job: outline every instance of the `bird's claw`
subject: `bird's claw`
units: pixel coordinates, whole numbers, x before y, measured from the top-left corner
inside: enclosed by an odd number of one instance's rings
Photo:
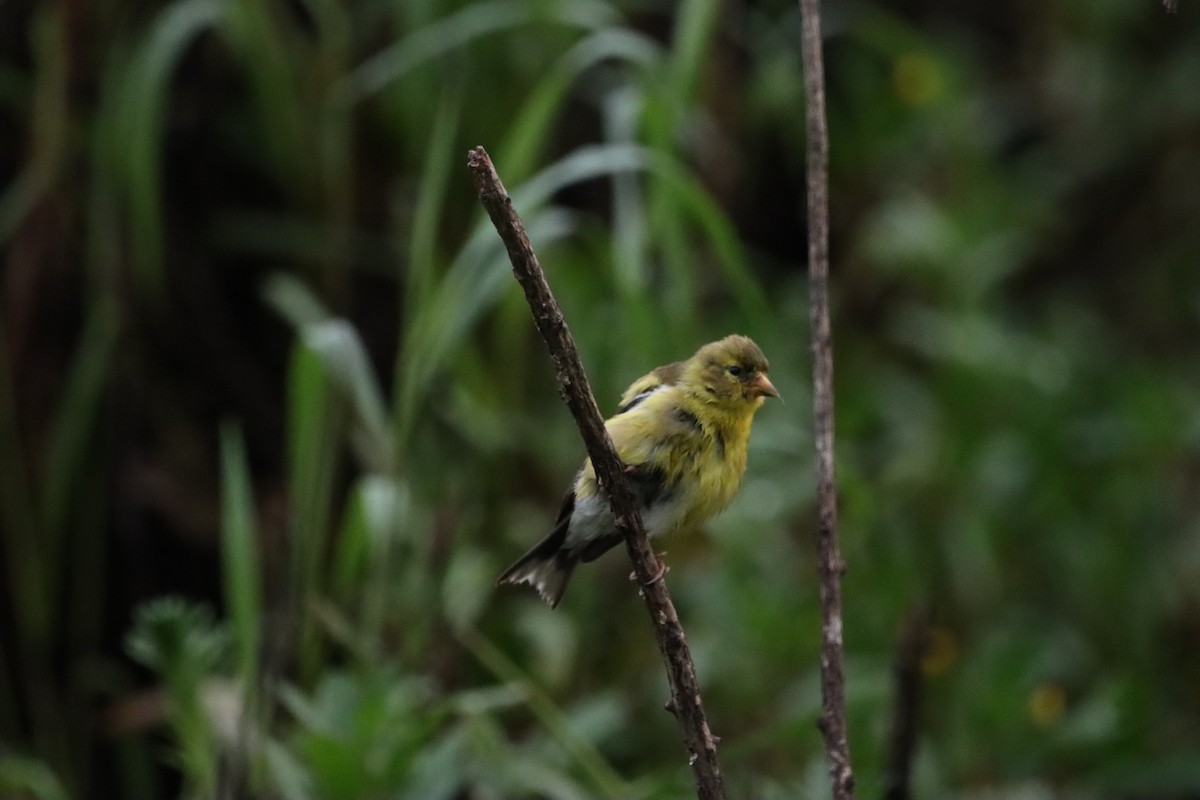
[[[647,581],[642,584],[645,588],[657,583],[669,572],[670,568],[663,560],[663,556],[667,555],[666,551],[655,554],[656,564],[656,570],[654,575]],[[628,578],[632,581],[638,580],[637,572],[631,572]]]

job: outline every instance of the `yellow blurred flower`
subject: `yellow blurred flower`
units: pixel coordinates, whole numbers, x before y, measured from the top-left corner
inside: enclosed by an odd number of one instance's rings
[[[1043,683],[1036,687],[1030,695],[1028,707],[1030,716],[1035,725],[1042,728],[1047,728],[1057,723],[1066,711],[1067,697],[1065,689],[1057,683]]]
[[[922,53],[907,53],[897,58],[894,64],[892,77],[896,92],[903,103],[915,107],[925,106],[939,99],[944,89],[944,82],[942,72],[937,62],[932,58]]]
[[[956,637],[953,632],[943,626],[933,626],[929,629],[927,645],[921,663],[922,672],[927,676],[935,676],[946,672],[958,660],[960,653],[960,648]]]

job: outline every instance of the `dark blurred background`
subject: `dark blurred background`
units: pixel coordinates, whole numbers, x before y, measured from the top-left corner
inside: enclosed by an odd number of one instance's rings
[[[672,589],[691,641],[734,796],[770,799],[828,795],[816,718],[819,694],[805,265],[803,92],[796,4],[641,0],[31,2],[8,0],[0,10],[0,797],[572,798],[689,796],[691,780],[648,627],[619,552],[580,572],[562,607],[551,613],[528,591],[492,588],[494,576],[547,530],[583,450],[464,164],[468,146],[485,144],[524,216],[607,413],[629,380],[730,331],[754,336],[787,403],[760,412],[741,495],[706,532],[669,541]],[[929,616],[912,786],[916,796],[1200,798],[1200,3],[1182,0],[1175,15],[1151,0],[1064,0],[1058,3],[834,2],[824,4],[831,155],[832,256],[850,740],[862,798],[881,795],[894,693],[891,674],[905,620]]]

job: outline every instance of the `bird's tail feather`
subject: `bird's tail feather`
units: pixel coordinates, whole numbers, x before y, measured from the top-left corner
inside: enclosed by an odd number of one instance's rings
[[[556,529],[508,568],[497,580],[497,585],[518,585],[526,583],[535,588],[543,600],[552,608],[557,607],[565,591],[577,563],[577,558],[562,550],[563,532]]]

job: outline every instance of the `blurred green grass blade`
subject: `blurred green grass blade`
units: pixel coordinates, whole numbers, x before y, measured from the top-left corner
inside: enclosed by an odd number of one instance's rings
[[[45,586],[41,579],[42,561],[38,545],[36,515],[30,490],[30,482],[16,404],[15,379],[6,333],[7,326],[0,307],[0,544],[4,549],[5,575],[0,587],[5,603],[11,606],[12,622],[11,639],[16,653],[22,656],[19,661],[0,657],[0,726],[0,732],[15,738],[20,735],[18,720],[27,713],[30,700],[29,676],[38,674],[40,660],[36,653],[49,628],[44,599]],[[25,679],[20,682],[15,678],[19,673]]]
[[[652,152],[639,146],[622,144],[612,145],[597,145],[581,147],[547,167],[523,185],[510,190],[514,205],[519,208],[535,208],[549,201],[556,193],[569,186],[596,178],[620,173],[647,169],[653,160]],[[503,169],[503,165],[497,165],[497,169]]]
[[[332,316],[311,291],[299,280],[288,273],[272,273],[263,283],[263,298],[298,332],[307,326],[327,321]]]
[[[387,472],[394,468],[391,430],[383,394],[364,346],[355,329],[346,320],[335,319],[307,326],[300,332],[305,345],[318,355],[331,380],[346,397],[354,414],[354,425],[350,432],[351,442],[359,459],[368,470]]]
[[[652,39],[638,32],[622,28],[606,28],[589,35],[565,53],[529,95],[511,124],[503,146],[496,150],[496,162],[504,165],[504,180],[513,185],[519,185],[532,171],[541,152],[552,139],[552,127],[556,114],[563,109],[568,91],[581,75],[601,63],[614,62],[645,69],[652,68],[663,58],[663,48]]]
[[[650,187],[648,204],[651,227],[654,231],[654,247],[665,275],[657,302],[667,325],[693,341],[698,338],[699,320],[699,254],[693,247],[693,241],[686,216],[675,204],[670,189],[661,185]]]
[[[97,76],[97,104],[86,144],[86,151],[92,166],[92,175],[87,188],[86,207],[86,243],[84,252],[90,285],[115,292],[116,276],[123,273],[127,257],[125,251],[125,194],[124,155],[121,142],[125,134],[120,113],[125,77],[120,48],[112,47]]]
[[[670,102],[677,105],[680,110],[688,108],[693,94],[700,83],[701,73],[705,66],[711,63],[712,41],[721,6],[716,0],[691,0],[678,6],[679,12],[675,19],[675,28],[671,50],[671,90],[666,98]]]
[[[419,406],[448,357],[479,317],[510,289],[508,259],[490,223],[485,220],[478,224],[429,302],[414,319],[400,351],[396,370],[397,442],[402,447],[413,424]],[[534,248],[540,248],[574,230],[570,216],[561,210],[539,211],[559,190],[577,183],[620,172],[644,169],[652,162],[652,153],[633,145],[604,145],[580,148],[541,171],[522,186],[510,191],[514,205],[523,216]]]
[[[492,242],[485,237],[472,238],[485,246],[481,248],[468,247],[454,263],[426,306],[418,311],[399,352],[396,373],[397,430],[396,435],[397,447],[402,447],[415,421],[414,416],[422,400],[431,388],[433,379],[443,368],[451,353],[464,339],[482,314],[499,300],[508,287],[509,261],[489,222],[486,229],[480,226],[476,232],[492,233]],[[526,226],[530,237],[543,246],[566,236],[574,230],[573,218],[563,211],[551,211],[526,217]]]
[[[220,428],[222,560],[225,604],[232,621],[241,686],[247,697],[257,682],[259,654],[262,646],[262,601],[260,584],[261,564],[252,484],[246,457],[244,439],[239,428],[231,422],[224,422]]]
[[[300,616],[298,647],[301,680],[306,683],[314,679],[322,661],[324,649],[308,605],[326,592],[324,565],[332,521],[333,492],[337,474],[337,459],[344,405],[334,393],[319,355],[302,342],[294,346],[288,384],[288,448],[291,549],[292,553],[291,588],[295,602],[292,611]]]
[[[116,348],[119,330],[119,320],[114,303],[103,297],[93,307],[79,341],[79,348],[71,365],[66,387],[55,415],[48,454],[41,483],[40,510],[48,573],[45,578],[51,586],[58,585],[57,569],[65,563],[66,520],[73,507],[72,498],[89,478],[98,479],[85,473],[91,442]]]
[[[411,523],[411,506],[408,489],[403,483],[389,475],[369,474],[359,479],[352,490],[345,510],[339,537],[331,559],[331,581],[335,595],[345,600],[365,591],[367,596],[363,597],[365,629],[374,631],[373,623],[380,623],[388,590],[390,568],[389,555],[392,544],[398,539],[403,522]],[[372,615],[371,608],[377,608],[378,614]],[[376,577],[383,585],[374,585]]]
[[[529,707],[544,727],[571,755],[593,782],[600,796],[611,798],[627,798],[635,795],[632,788],[612,767],[594,746],[575,732],[567,717],[548,695],[541,691],[509,657],[489,639],[473,627],[458,630],[459,641],[498,679],[508,684],[520,686],[526,694]]]
[[[28,457],[23,444],[16,401],[15,378],[6,335],[5,320],[0,315],[0,499],[0,532],[5,548],[8,573],[5,588],[13,607],[17,630],[20,635],[41,641],[49,634],[50,620],[44,594],[47,588],[43,578],[45,567],[40,542]]]
[[[44,576],[51,571],[39,534],[33,477],[25,450],[17,404],[16,379],[8,343],[4,318],[0,314],[0,540],[8,573],[0,587],[12,609],[14,642],[17,655],[10,669],[10,675],[20,675],[19,682],[4,685],[7,696],[0,696],[0,710],[10,709],[15,719],[28,719],[33,745],[52,763],[67,764],[65,710],[61,689],[56,683],[53,656],[60,634],[52,614],[55,587],[47,583]]]
[[[167,94],[176,67],[191,41],[220,22],[227,6],[217,0],[179,0],[160,13],[140,48],[125,67],[121,90],[117,99],[117,129],[121,133],[114,143],[122,148],[121,168],[129,210],[128,230],[133,261],[143,289],[152,296],[160,294],[165,280],[163,269],[163,246],[161,138]]]
[[[56,645],[83,658],[102,649],[106,625],[106,593],[111,591],[108,563],[111,553],[109,535],[115,478],[110,475],[111,448],[102,421],[108,408],[108,389],[114,368],[121,324],[113,299],[101,295],[93,299],[88,318],[77,340],[76,349],[47,436],[38,497],[46,566],[47,587],[60,587],[60,591],[49,591],[44,602],[60,622],[55,633]],[[66,677],[66,709],[90,700],[95,695],[86,671],[80,670]],[[71,739],[70,752],[86,752],[97,732],[91,719],[60,726]],[[69,780],[86,784],[92,771],[84,767]]]
[[[349,68],[351,40],[350,6],[325,0],[311,4],[316,22],[318,52],[311,57],[323,64],[316,101],[308,100],[305,107],[298,108],[299,123],[306,128],[315,113],[317,124],[313,129],[320,169],[318,173],[321,210],[331,232],[324,242],[322,288],[331,297],[342,297],[345,293],[353,262],[351,245],[355,238],[356,186],[356,123],[352,115],[354,108],[339,91],[340,84]],[[302,82],[308,76],[298,76]]]
[[[44,6],[39,9],[32,26],[35,64],[31,107],[28,111],[28,157],[23,171],[0,192],[0,245],[5,244],[57,179],[68,153],[67,149],[70,114],[68,99],[69,56],[65,33],[65,10],[59,6]],[[14,117],[21,117],[27,110],[23,103],[19,115],[14,108]]]
[[[316,800],[312,787],[312,779],[300,758],[287,745],[272,739],[266,742],[264,750],[265,763],[270,786],[278,792],[280,797],[284,797],[290,800]]]
[[[691,172],[674,158],[633,144],[614,144],[582,148],[549,167],[523,186],[512,192],[514,203],[518,209],[537,205],[567,186],[598,177],[646,170],[664,183],[666,201],[674,209],[668,213],[681,225],[685,219],[696,225],[712,247],[727,282],[748,315],[768,315],[770,305],[750,266],[735,229],[721,209]],[[691,268],[690,259],[684,259],[685,250],[680,255],[680,271]]]
[[[252,93],[253,108],[261,138],[258,154],[270,166],[273,176],[286,190],[286,194],[305,207],[317,200],[320,183],[320,156],[315,145],[316,132],[330,120],[329,109],[322,109],[318,114],[304,99],[297,70],[305,61],[303,56],[289,48],[296,32],[288,26],[288,16],[280,5],[260,0],[227,0],[223,4],[226,37],[239,52]]]
[[[343,515],[335,550],[331,559],[331,591],[334,598],[347,605],[353,598],[370,564],[370,542],[364,486],[365,479],[360,479],[351,490]]]
[[[424,599],[430,577],[427,573],[428,555],[427,541],[420,540],[419,533],[427,529],[417,518],[408,486],[398,478],[386,475],[372,475],[365,478],[358,488],[358,499],[361,504],[363,531],[371,568],[364,577],[363,596],[362,629],[372,642],[382,642],[388,626],[390,609],[395,609],[397,583],[418,600],[400,607],[412,609],[428,609]],[[436,618],[432,613],[421,613],[420,617],[409,620],[406,631],[409,647],[415,642],[423,642],[423,636]],[[406,549],[402,550],[399,545],[407,532]]]
[[[368,469],[385,472],[394,468],[391,427],[383,391],[361,339],[352,325],[342,319],[332,317],[303,283],[289,275],[281,273],[273,276],[264,284],[264,297],[295,329],[306,347],[318,356],[330,380],[344,396],[354,414],[354,426],[351,431],[351,442],[359,459]]]
[[[613,275],[618,288],[626,299],[634,302],[645,297],[646,276],[647,224],[644,190],[644,175],[632,172],[623,172],[612,175],[613,188],[611,205],[612,229]],[[646,96],[632,86],[612,91],[604,102],[602,118],[604,123],[606,139],[616,144],[630,146],[636,144],[641,110]]]
[[[495,575],[495,564],[487,553],[477,547],[457,547],[450,557],[441,586],[441,596],[442,614],[453,629],[460,630],[475,626],[493,594]]]
[[[11,753],[0,753],[0,796],[38,800],[67,800],[70,796],[54,771],[45,763],[36,759],[24,757]]]
[[[347,79],[344,91],[352,98],[359,99],[379,91],[389,84],[401,78],[411,70],[441,55],[464,46],[481,37],[533,23],[554,22],[565,26],[594,29],[613,24],[618,18],[618,13],[611,5],[593,0],[556,0],[552,2],[530,3],[525,0],[493,0],[472,4],[436,22],[426,25],[361,64]]]
[[[673,159],[660,158],[655,161],[655,173],[664,178],[684,212],[705,236],[728,285],[741,306],[746,317],[750,319],[768,319],[770,314],[770,304],[760,282],[754,274],[737,231],[724,212],[691,171],[685,168]]]
[[[419,188],[416,194],[417,204],[408,234],[410,243],[408,268],[406,274],[407,319],[412,319],[417,309],[427,304],[438,271],[437,240],[440,222],[444,215],[446,195],[451,176],[459,174],[454,145],[463,110],[464,89],[461,82],[457,82],[443,93],[433,120]]]

